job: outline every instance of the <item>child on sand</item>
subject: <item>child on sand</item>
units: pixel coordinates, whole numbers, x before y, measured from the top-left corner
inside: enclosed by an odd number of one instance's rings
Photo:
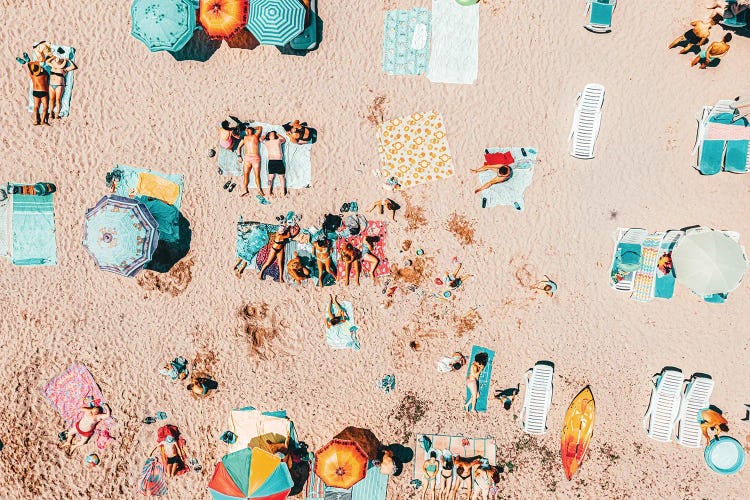
[[[273,187],[276,175],[279,175],[282,187],[283,195],[286,196],[287,192],[285,176],[285,166],[283,158],[283,154],[282,145],[287,141],[275,131],[269,131],[266,135],[263,141],[268,153],[268,174],[269,192],[273,197]]]

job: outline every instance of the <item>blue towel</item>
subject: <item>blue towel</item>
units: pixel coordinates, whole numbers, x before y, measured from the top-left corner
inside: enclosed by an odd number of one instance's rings
[[[41,265],[48,266],[57,264],[56,245],[56,232],[54,215],[53,194],[43,196],[14,194],[13,199],[12,226],[12,261],[15,265],[24,266]]]
[[[719,173],[722,169],[725,141],[721,140],[704,140],[701,149],[699,163],[699,169],[702,175],[713,175]]]
[[[727,147],[724,167],[726,172],[743,173],[747,172],[747,168],[748,146],[750,141],[746,140],[732,140],[727,142]]]
[[[655,279],[654,294],[655,297],[666,299],[671,299],[674,293],[675,281],[674,271],[672,269],[670,273],[665,275],[657,270]],[[663,243],[660,250],[660,254],[671,252],[677,241],[668,241]]]
[[[364,479],[355,484],[352,489],[352,500],[385,500],[388,484],[388,480],[389,476],[381,473],[377,467],[374,466],[369,468]]]
[[[605,3],[600,3],[596,1],[591,4],[590,21],[593,24],[611,26],[614,8],[614,5],[610,5]]]
[[[424,74],[428,67],[430,52],[431,12],[423,8],[416,8],[409,10],[400,10],[386,11],[385,16],[383,38],[383,68],[386,73],[393,75],[413,75]],[[426,42],[420,49],[414,49],[411,45],[417,25],[424,25],[426,30]]]
[[[481,352],[486,352],[488,356],[488,360],[487,364],[480,375],[478,382],[478,389],[479,391],[476,403],[476,412],[486,412],[487,408],[487,402],[492,368],[495,352],[483,347],[477,346],[473,346],[470,358],[467,364],[469,367],[467,373],[467,377],[470,372],[472,364],[477,354]],[[466,401],[469,402],[470,394],[468,387],[466,389]],[[469,410],[473,410],[471,407]]]
[[[74,82],[74,71],[66,73],[65,80],[66,85],[61,98],[60,111],[60,116],[65,117],[69,116],[71,99]],[[71,47],[51,44],[51,49],[56,53],[57,49],[60,48],[64,51],[63,57],[75,62],[75,49]],[[28,112],[33,112],[34,103],[33,94],[33,85],[30,81],[29,88]],[[45,64],[45,68],[49,70],[49,66]]]

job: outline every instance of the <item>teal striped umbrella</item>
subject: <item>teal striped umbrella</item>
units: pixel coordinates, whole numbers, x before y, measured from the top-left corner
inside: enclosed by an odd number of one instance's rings
[[[138,273],[151,259],[159,241],[158,224],[145,205],[136,200],[116,195],[108,195],[99,200],[95,206],[85,213],[85,230],[83,244],[102,270],[116,273],[130,278]]]
[[[131,7],[132,29],[130,34],[141,41],[153,52],[165,50],[172,52],[180,50],[191,38],[196,27],[196,3],[192,0],[134,0]]]
[[[250,0],[250,10],[247,25],[248,30],[253,34],[260,44],[282,46],[288,43],[303,31],[306,10],[300,0]]]

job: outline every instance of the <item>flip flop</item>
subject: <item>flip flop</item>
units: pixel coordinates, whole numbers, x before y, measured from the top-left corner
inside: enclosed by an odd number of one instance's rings
[[[344,213],[349,211],[350,207],[350,203],[345,203],[341,206],[340,211],[340,212]]]
[[[235,189],[237,184],[236,183],[232,183],[230,187],[228,188],[228,192],[233,192],[234,188]]]
[[[232,182],[233,181],[229,180],[223,185],[223,189],[228,189],[232,183]]]
[[[26,64],[27,63],[31,61],[31,60],[27,52],[23,52],[23,58]]]
[[[270,203],[264,196],[260,195],[256,195],[256,197],[262,205],[270,205]]]
[[[23,59],[19,57],[15,57],[16,60],[19,64],[24,65],[28,63]]]

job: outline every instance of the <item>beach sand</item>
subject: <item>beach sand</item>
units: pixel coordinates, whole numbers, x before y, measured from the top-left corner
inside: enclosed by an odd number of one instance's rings
[[[612,34],[596,35],[584,30],[584,1],[520,2],[489,0],[481,6],[479,76],[475,85],[436,85],[424,77],[388,77],[381,68],[383,10],[431,4],[427,0],[319,2],[324,36],[319,49],[305,57],[283,56],[276,48],[230,49],[225,44],[205,62],[177,61],[166,52],[152,54],[130,34],[130,2],[90,3],[67,0],[25,0],[3,10],[0,128],[2,134],[1,181],[55,182],[59,266],[22,269],[0,260],[0,374],[0,404],[5,424],[0,431],[0,498],[134,498],[138,475],[159,426],[141,424],[143,417],[165,410],[204,469],[170,481],[170,498],[209,499],[206,485],[226,446],[220,440],[231,408],[252,405],[264,410],[287,409],[302,439],[316,450],[348,424],[372,429],[383,441],[414,445],[414,433],[446,433],[496,437],[499,459],[516,467],[501,477],[504,498],[742,498],[750,487],[747,470],[734,477],[717,476],[706,467],[701,451],[649,441],[640,425],[650,397],[649,377],[667,365],[710,374],[716,383],[711,402],[727,413],[732,435],[743,441],[750,427],[741,421],[750,369],[745,321],[750,311],[750,292],[744,283],[723,306],[709,305],[679,286],[673,300],[639,304],[607,286],[616,227],[644,227],[654,231],[699,224],[741,232],[743,243],[750,241],[747,175],[699,176],[691,156],[699,107],[746,93],[750,39],[737,36],[720,66],[702,71],[666,45],[706,11],[698,0],[670,5],[632,0],[617,7]],[[232,272],[237,217],[272,222],[275,216],[294,209],[308,226],[346,201],[357,200],[362,208],[386,194],[371,171],[378,168],[375,123],[433,108],[443,115],[457,175],[392,195],[404,207],[388,225],[388,256],[396,265],[409,258],[422,271],[407,277],[421,285],[422,297],[402,286],[386,309],[386,297],[364,277],[360,287],[294,287],[259,281],[250,271],[239,281]],[[131,280],[100,271],[81,245],[84,212],[105,193],[104,174],[117,163],[186,175],[183,211],[193,229],[192,250],[175,271],[167,276],[144,273]],[[206,150],[216,146],[216,124],[227,114],[279,124],[298,117],[318,128],[321,140],[312,148],[313,186],[266,206],[226,191]],[[522,394],[508,413],[492,398],[487,413],[468,418],[463,414],[464,374],[437,374],[435,360],[458,349],[468,355],[474,343],[496,350],[491,389],[515,386],[538,359],[556,364],[555,391],[545,437],[529,438],[517,426]],[[89,366],[119,422],[97,468],[83,462],[92,444],[70,459],[54,445],[63,423],[38,388],[76,361]],[[13,58],[41,39],[76,46],[78,64],[71,116],[48,127],[33,127],[26,106],[29,78]],[[536,146],[540,159],[522,213],[505,206],[482,210],[472,192],[478,182],[468,169],[481,165],[484,147]],[[566,481],[558,457],[563,416],[571,399],[589,383],[597,402],[597,419],[588,458],[571,483]],[[577,93],[589,82],[602,83],[607,91],[595,160],[583,161],[569,157],[567,139]],[[333,352],[324,341],[324,309],[330,292],[354,304],[362,350]],[[211,398],[195,401],[183,387],[157,374],[166,361],[181,354],[215,377],[220,388]],[[431,298],[434,278],[452,269],[454,255],[473,276],[448,303]],[[412,463],[390,483],[388,498],[411,498]],[[547,273],[561,288],[551,299],[524,286]],[[396,374],[396,390],[386,396],[374,382],[387,373]],[[398,252],[406,239],[413,241],[410,252]],[[418,353],[407,347],[412,339],[422,343]],[[722,27],[714,27],[711,40],[721,38]]]

